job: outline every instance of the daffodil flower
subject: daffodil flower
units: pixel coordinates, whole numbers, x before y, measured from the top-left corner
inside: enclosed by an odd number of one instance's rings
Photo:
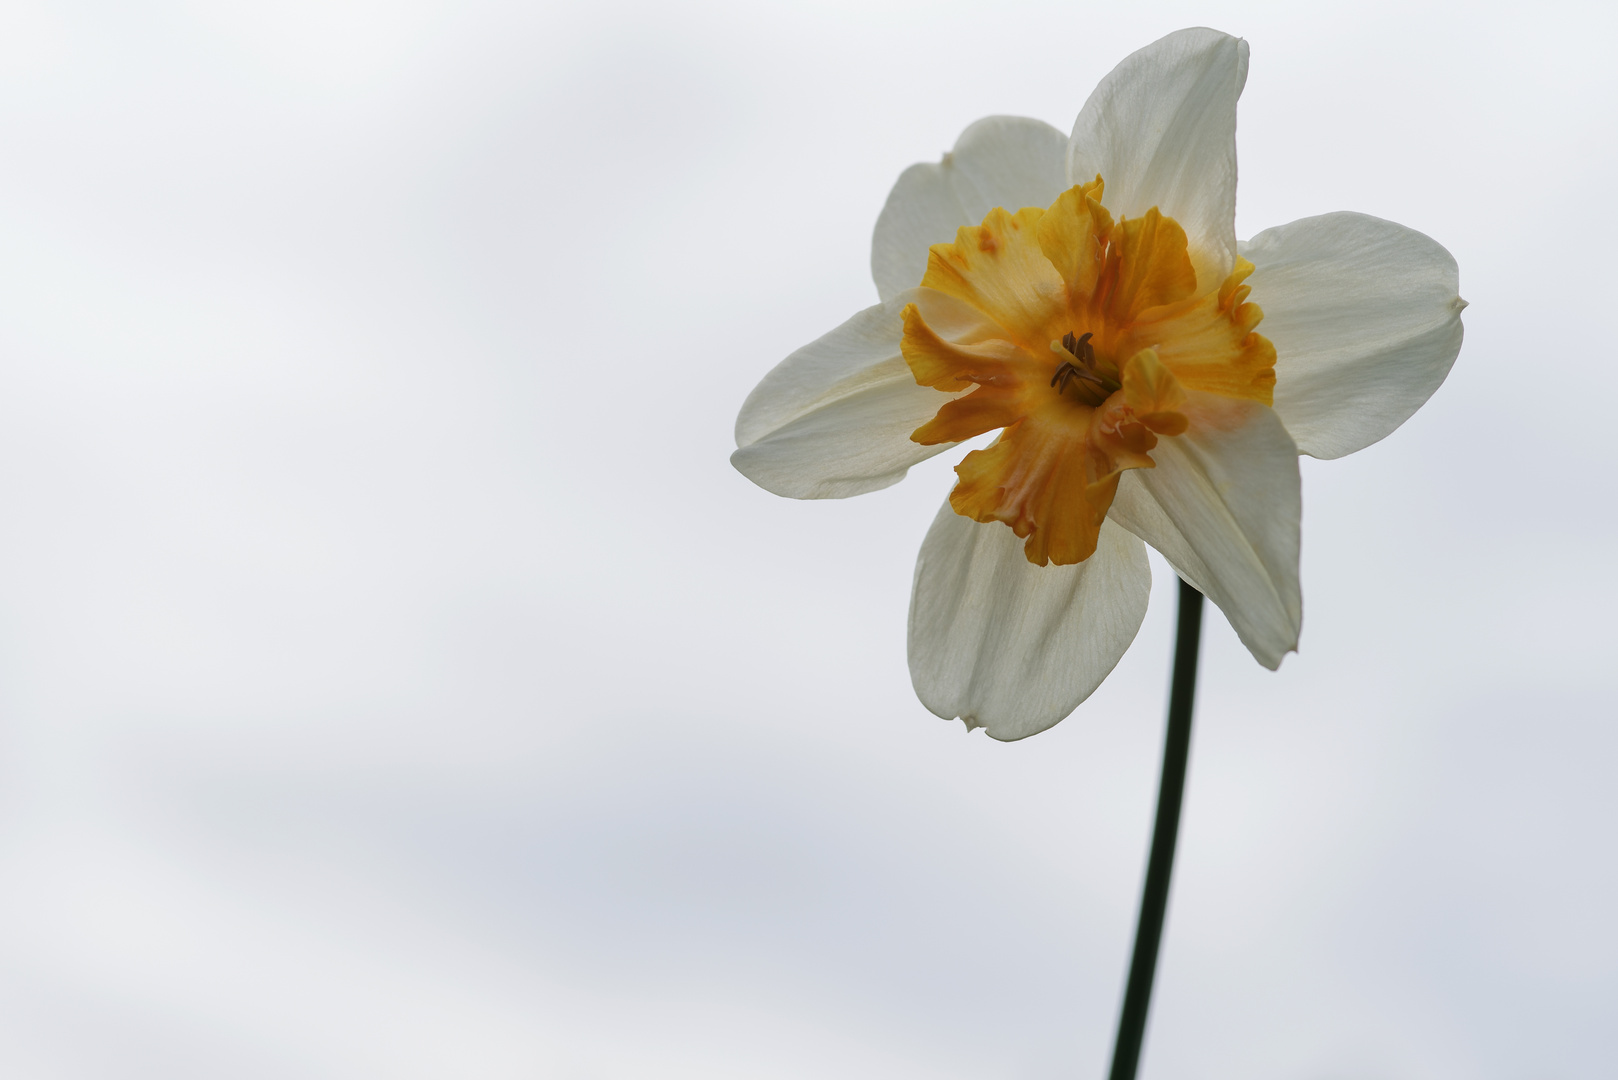
[[[910,668],[917,695],[930,711],[1005,740],[1027,737],[1067,717],[1114,667],[1143,622],[1151,583],[1144,544],[1156,548],[1184,579],[1218,605],[1257,661],[1273,670],[1299,642],[1300,454],[1338,458],[1386,437],[1425,402],[1447,375],[1463,339],[1456,262],[1440,244],[1402,225],[1347,211],[1302,219],[1236,242],[1236,108],[1249,65],[1246,42],[1206,28],[1174,33],[1128,57],[1098,85],[1067,136],[1037,120],[994,116],[971,125],[939,164],[918,164],[902,173],[876,223],[871,262],[880,302],[787,357],[753,390],[737,418],[734,466],[771,493],[805,499],[848,497],[896,484],[911,466],[959,443],[998,429],[994,443],[964,455],[956,484],[921,545],[908,624]]]

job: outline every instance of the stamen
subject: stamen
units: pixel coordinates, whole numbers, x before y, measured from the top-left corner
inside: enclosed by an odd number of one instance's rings
[[[1104,398],[1109,391],[1106,381],[1094,371],[1096,360],[1094,349],[1090,344],[1093,332],[1087,332],[1081,336],[1076,336],[1070,331],[1061,339],[1060,348],[1054,341],[1051,346],[1053,351],[1065,350],[1079,362],[1066,361],[1058,368],[1049,385],[1058,389],[1058,395],[1064,393],[1070,383],[1080,379],[1081,391],[1085,382],[1094,384]],[[1081,398],[1089,399],[1096,392],[1092,390],[1091,394],[1080,393]]]
[[[1056,387],[1060,382],[1059,394],[1065,390],[1070,382],[1076,379],[1091,382],[1100,387],[1105,388],[1105,383],[1101,378],[1092,372],[1075,365],[1067,361],[1058,368],[1049,385]]]
[[[1088,343],[1094,332],[1087,332],[1078,338],[1070,331],[1064,335],[1061,341],[1063,347],[1088,367],[1094,367],[1095,361],[1094,348]]]

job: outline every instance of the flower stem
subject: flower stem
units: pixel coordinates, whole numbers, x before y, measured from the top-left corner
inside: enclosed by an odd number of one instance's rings
[[[1135,1080],[1145,1029],[1168,896],[1188,760],[1200,636],[1203,595],[1182,579],[1179,584],[1178,624],[1168,713],[1167,730],[1156,818],[1130,971],[1123,1002],[1109,1080]]]

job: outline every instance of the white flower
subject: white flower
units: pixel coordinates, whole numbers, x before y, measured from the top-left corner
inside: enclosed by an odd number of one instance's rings
[[[901,175],[876,223],[871,264],[881,301],[780,362],[750,395],[737,418],[734,466],[768,491],[795,498],[843,498],[899,482],[910,466],[977,434],[1002,429],[993,445],[969,454],[919,553],[911,605],[908,656],[916,694],[931,711],[1009,741],[1043,731],[1071,713],[1114,667],[1143,621],[1151,581],[1142,540],[1220,607],[1257,660],[1273,670],[1296,647],[1301,623],[1298,453],[1334,459],[1382,439],[1417,410],[1445,378],[1462,342],[1456,262],[1430,238],[1394,223],[1346,211],[1295,221],[1238,244],[1234,235],[1236,107],[1249,64],[1246,42],[1206,28],[1178,31],[1127,58],[1097,86],[1067,137],[1041,121],[995,116],[971,125],[939,165],[916,164]]]

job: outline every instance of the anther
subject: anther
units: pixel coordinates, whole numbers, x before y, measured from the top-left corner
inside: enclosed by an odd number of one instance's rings
[[[1077,359],[1083,367],[1070,361],[1062,364],[1053,376],[1050,385],[1057,388],[1059,395],[1063,393],[1071,382],[1078,380],[1092,383],[1105,390],[1105,382],[1094,372],[1095,356],[1094,349],[1089,343],[1093,333],[1089,332],[1077,337],[1071,332],[1067,332],[1061,340],[1062,347]]]
[[[1105,383],[1101,378],[1092,372],[1068,362],[1063,364],[1058,368],[1049,385],[1053,387],[1058,387],[1059,394],[1065,391],[1069,383],[1076,380],[1083,380],[1105,389]]]
[[[1095,363],[1094,348],[1088,343],[1093,336],[1093,332],[1087,332],[1080,337],[1076,337],[1070,330],[1062,339],[1061,343],[1064,348],[1082,362],[1087,367],[1093,367]]]

